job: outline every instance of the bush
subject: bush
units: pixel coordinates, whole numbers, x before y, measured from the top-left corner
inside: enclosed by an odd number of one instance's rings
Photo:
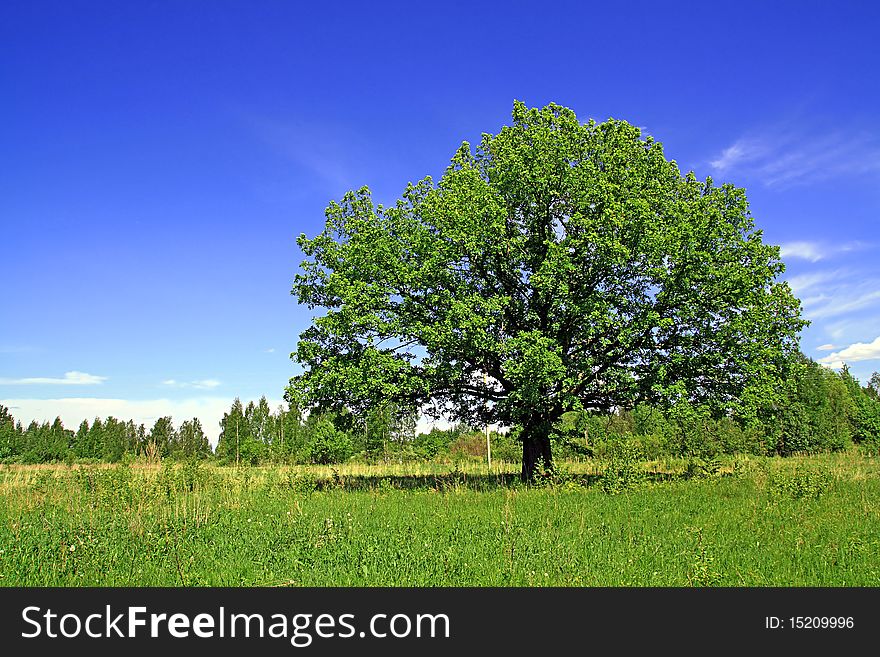
[[[449,454],[455,459],[465,458],[469,457],[477,459],[486,459],[486,443],[485,434],[481,433],[471,433],[459,436],[449,447]]]
[[[491,443],[492,457],[493,461],[503,461],[515,463],[521,460],[523,451],[522,444],[515,436],[513,432],[506,432],[504,433],[492,433],[490,437]]]
[[[711,461],[724,451],[716,429],[717,422],[712,421],[709,409],[701,406],[695,406],[686,402],[680,402],[671,409],[669,415],[671,422],[668,444],[670,450],[673,455],[687,458],[694,458]]]
[[[697,457],[693,457],[688,460],[685,472],[684,477],[688,479],[695,478],[702,478],[714,476],[720,472],[721,464],[719,460],[714,458],[707,460]]]
[[[447,451],[454,437],[454,432],[433,428],[428,434],[420,434],[413,440],[413,447],[417,455],[426,459],[431,459],[442,453]]]
[[[816,499],[829,490],[833,482],[833,476],[827,468],[817,469],[811,469],[800,465],[793,474],[789,474],[781,472],[774,473],[770,476],[769,483],[771,494],[781,497],[786,497],[794,499]]]
[[[322,418],[314,428],[308,448],[308,452],[311,462],[318,464],[329,464],[343,462],[353,454],[353,444],[347,433],[338,430],[329,419]]]
[[[637,444],[632,441],[619,439],[610,441],[605,446],[605,451],[608,456],[608,463],[600,479],[600,485],[605,492],[615,494],[634,487],[643,479],[644,473],[640,466],[643,456]]]
[[[871,457],[880,456],[880,437],[874,437],[863,441],[859,445],[859,450],[862,455]]]

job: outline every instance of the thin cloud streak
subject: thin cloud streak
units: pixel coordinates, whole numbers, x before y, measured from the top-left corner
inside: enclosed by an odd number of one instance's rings
[[[880,281],[874,272],[861,269],[838,268],[808,272],[789,277],[787,281],[792,290],[800,299],[805,316],[811,320],[835,317],[872,307],[880,303]],[[838,252],[854,248],[864,248],[865,244],[853,243],[836,247]],[[832,335],[833,339],[839,339],[840,335]]]
[[[729,147],[723,150],[718,158],[709,162],[712,168],[721,173],[725,172],[746,163],[751,162],[765,155],[767,151],[767,147],[758,140],[746,139],[740,139]]]
[[[785,187],[831,179],[847,175],[880,175],[880,141],[873,135],[830,132],[818,137],[804,129],[800,131],[784,130],[765,131],[755,136],[743,137],[721,151],[708,165],[715,171],[724,174],[734,173],[757,178],[767,187]]]
[[[880,302],[880,290],[875,289],[873,292],[864,293],[854,297],[836,297],[828,303],[815,309],[809,311],[807,314],[809,319],[819,319],[838,316],[841,315],[873,306]]]
[[[782,258],[795,258],[815,262],[833,257],[842,254],[869,249],[870,245],[863,242],[855,241],[842,244],[830,244],[812,241],[795,241],[786,243],[780,244],[780,254]]]
[[[795,294],[800,294],[824,284],[843,280],[848,276],[849,272],[842,270],[826,270],[796,275],[786,280]]]
[[[221,383],[218,379],[209,379],[197,380],[185,382],[181,382],[174,379],[168,379],[161,382],[164,386],[176,388],[207,389],[211,389],[219,387]]]
[[[310,173],[332,190],[346,190],[352,188],[353,171],[351,135],[342,127],[313,121],[298,120],[277,120],[262,116],[251,116],[246,119],[254,133],[265,145],[298,167]]]
[[[816,262],[826,257],[826,253],[823,252],[817,243],[800,241],[798,242],[785,243],[780,246],[780,254],[782,258],[796,258],[808,260],[811,262]]]
[[[40,377],[10,378],[0,377],[0,384],[5,385],[98,385],[106,381],[108,377],[94,375],[77,371],[70,371],[65,373],[63,378],[51,377]]]

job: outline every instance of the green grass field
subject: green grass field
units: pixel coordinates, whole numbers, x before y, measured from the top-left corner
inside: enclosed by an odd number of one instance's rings
[[[7,586],[875,586],[880,585],[880,460],[850,452],[818,456],[728,461],[715,475],[685,478],[683,462],[642,463],[643,478],[633,487],[612,495],[601,486],[602,463],[565,464],[560,480],[533,488],[518,484],[516,466],[446,465],[342,466],[338,468],[228,468],[176,465],[1,467],[0,476],[0,584]]]

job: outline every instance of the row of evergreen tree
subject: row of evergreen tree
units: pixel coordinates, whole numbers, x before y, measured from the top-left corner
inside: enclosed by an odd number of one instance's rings
[[[221,430],[215,454],[220,463],[253,464],[264,462],[287,463],[313,463],[324,464],[340,462],[359,455],[367,460],[380,460],[401,445],[414,442],[417,417],[415,413],[403,411],[392,404],[384,404],[365,416],[357,417],[352,414],[309,413],[305,415],[294,405],[279,408],[273,414],[264,396],[255,404],[251,401],[246,407],[236,398],[229,412],[225,413],[220,423]]]
[[[359,421],[352,416],[312,413],[304,417],[298,408],[281,406],[273,411],[263,396],[258,402],[250,402],[245,406],[237,397],[221,420],[219,442],[213,451],[198,418],[186,420],[176,429],[170,416],[158,418],[148,431],[144,425],[111,417],[82,422],[76,431],[65,428],[60,418],[44,423],[33,421],[26,427],[14,418],[9,409],[0,404],[0,462],[42,463],[53,462],[92,461],[118,462],[127,457],[151,460],[167,459],[216,458],[221,464],[298,463],[336,463],[357,455],[377,460],[388,453],[390,445],[415,439],[416,415],[399,413],[389,404]]]
[[[209,457],[212,451],[199,419],[186,420],[175,430],[171,416],[158,418],[148,433],[144,424],[135,424],[133,420],[123,421],[111,416],[104,419],[96,418],[91,424],[84,420],[76,431],[64,427],[59,417],[53,423],[32,421],[25,429],[11,414],[5,406],[0,405],[0,461],[30,463],[85,461],[119,462],[128,455],[134,457],[141,456],[152,459],[169,458],[183,459]]]
[[[144,425],[111,417],[82,422],[76,431],[66,429],[58,417],[51,423],[32,422],[25,428],[0,404],[0,462],[32,463],[86,461],[117,462],[126,458],[167,459],[214,459],[221,464],[304,463],[337,463],[356,457],[369,462],[387,459],[427,459],[444,456],[485,454],[485,441],[475,429],[463,425],[416,435],[416,414],[385,403],[364,417],[351,414],[303,413],[293,405],[272,410],[265,397],[244,405],[237,397],[221,420],[219,442],[213,451],[197,417],[175,428],[171,417],[160,417],[148,432]],[[856,443],[880,452],[880,372],[863,387],[846,369],[836,373],[802,357],[786,382],[785,403],[773,409],[763,409],[750,419],[712,416],[709,410],[683,405],[664,411],[643,405],[609,414],[569,413],[557,428],[557,454],[566,457],[602,455],[603,444],[626,438],[639,440],[647,457],[664,455],[711,458],[721,453],[780,454],[839,450]],[[497,459],[517,460],[518,454],[515,431],[494,435],[492,449]]]

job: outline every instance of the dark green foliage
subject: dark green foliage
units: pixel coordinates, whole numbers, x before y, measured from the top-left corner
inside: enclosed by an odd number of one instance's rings
[[[413,443],[413,447],[417,455],[425,459],[433,459],[439,455],[448,453],[450,446],[458,437],[454,429],[448,430],[443,430],[433,427],[429,433],[423,433],[416,436]]]
[[[148,444],[160,458],[168,457],[171,453],[175,433],[171,416],[166,416],[157,419],[147,438]]]
[[[600,481],[601,488],[607,493],[616,494],[634,487],[644,479],[644,472],[642,465],[642,455],[638,445],[632,441],[621,439],[617,439],[609,442],[606,447],[607,464],[601,476]]]
[[[716,440],[724,454],[750,454],[759,455],[768,453],[770,449],[770,441],[761,425],[755,421],[738,421],[730,417],[722,417],[713,423],[712,427],[716,435]]]
[[[14,418],[7,407],[0,405],[0,461],[10,458],[19,453],[21,449],[21,433],[20,426],[17,426]]]
[[[216,451],[218,457],[222,463],[233,464],[247,463],[251,454],[249,449],[250,429],[246,420],[243,406],[239,398],[235,398],[230,411],[224,415],[220,423],[221,430]]]
[[[21,462],[31,464],[63,461],[67,455],[73,440],[73,432],[64,428],[59,417],[52,423],[45,422],[41,424],[33,420],[22,434],[13,431],[13,444],[18,446],[18,453],[12,456]]]
[[[721,452],[721,445],[716,432],[712,431],[714,424],[709,408],[702,406],[695,406],[682,401],[671,409],[670,416],[672,431],[670,438],[670,444],[673,454],[683,457],[693,457],[705,460],[710,460],[718,456]]]
[[[839,375],[822,367],[813,361],[804,358],[794,365],[786,382],[786,399],[777,410],[774,424],[768,427],[768,433],[777,431],[776,453],[786,455],[794,453],[844,449],[850,442],[853,434],[852,422],[856,393],[848,389],[846,373]]]
[[[270,451],[271,458],[276,462],[283,463],[293,463],[296,459],[296,455],[302,451],[305,438],[305,434],[302,427],[302,415],[299,409],[292,403],[287,410],[280,408],[277,416],[273,416],[274,422],[273,436]]]
[[[104,426],[101,418],[96,418],[91,426],[87,428],[87,433],[83,436],[81,441],[77,441],[78,457],[85,459],[98,459],[103,451],[102,447],[104,439]]]
[[[120,421],[113,417],[108,417],[104,423],[103,434],[103,438],[100,445],[101,459],[108,462],[115,463],[120,461],[126,453],[133,453],[136,445],[134,438],[130,431],[132,427],[128,424]]]
[[[199,418],[194,418],[190,420],[184,421],[174,435],[170,455],[174,458],[182,460],[203,459],[211,454],[210,444],[204,433]]]
[[[854,442],[864,444],[869,447],[880,443],[880,397],[877,386],[880,385],[880,373],[874,373],[866,387],[861,387],[845,366],[840,374],[852,401],[851,415],[852,419],[852,438]]]
[[[321,417],[312,427],[308,450],[310,461],[317,464],[326,464],[339,463],[349,458],[353,452],[353,447],[350,437],[343,431],[337,429],[329,417]]]

